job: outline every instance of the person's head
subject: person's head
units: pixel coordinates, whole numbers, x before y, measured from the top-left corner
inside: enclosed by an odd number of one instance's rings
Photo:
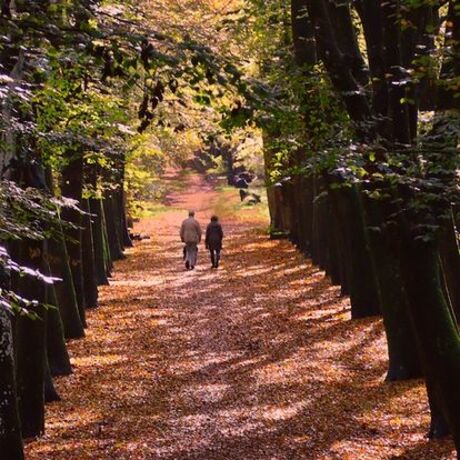
[[[211,222],[218,222],[219,219],[218,218],[216,215],[213,215],[211,218]]]
[[[188,214],[190,216],[188,217],[192,217],[192,219],[195,215],[195,211],[191,210],[190,210]]]

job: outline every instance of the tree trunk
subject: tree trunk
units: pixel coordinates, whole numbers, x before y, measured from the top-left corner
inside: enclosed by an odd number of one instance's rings
[[[104,254],[105,252],[103,212],[103,205],[101,199],[93,198],[89,200],[90,211],[92,215],[92,224],[94,248],[94,252],[96,276],[97,285],[108,285],[109,283],[107,276],[108,270]]]
[[[263,152],[264,159],[265,179],[266,183],[268,204],[270,217],[270,231],[273,238],[285,231],[283,219],[281,196],[281,184],[274,184],[270,183],[270,179],[273,165],[273,153],[270,147],[270,136],[265,130],[263,133],[263,141],[264,145]]]
[[[2,307],[0,307],[0,393],[2,396],[2,404],[0,404],[0,451],[4,460],[24,460],[23,446],[21,433],[17,400],[15,369],[13,345],[13,337],[11,319],[7,311]],[[0,283],[0,287],[5,287],[4,283]]]
[[[458,240],[456,233],[455,225],[453,218],[447,222],[440,238],[440,253],[448,291],[449,297],[457,319],[458,321],[460,318],[460,254]]]
[[[108,231],[108,226],[106,217],[105,206],[105,202],[103,199],[101,202],[101,210],[102,230],[103,236],[104,258],[104,263],[106,267],[106,274],[108,278],[111,277],[111,272],[113,268],[113,261],[111,255],[109,242]]]
[[[300,251],[306,256],[310,256],[311,246],[311,228],[312,222],[310,214],[311,203],[310,202],[308,178],[300,175],[298,183],[299,190],[298,191],[298,241],[297,245]]]
[[[348,112],[355,125],[356,132],[359,139],[366,140],[375,136],[371,123],[371,107],[361,83],[355,65],[347,59],[345,52],[342,48],[335,29],[339,27],[335,22],[340,19],[340,26],[349,33],[349,29],[353,27],[350,21],[349,14],[343,14],[339,10],[332,20],[331,11],[341,9],[344,5],[336,5],[326,0],[308,0],[308,9],[309,15],[314,24],[316,38],[319,54],[329,74],[334,86],[341,96],[346,106]],[[359,50],[354,49],[354,54],[359,54]],[[347,4],[345,8],[350,8]]]
[[[298,246],[299,236],[299,226],[298,203],[298,177],[294,176],[291,180],[289,186],[290,194],[289,192],[290,198],[290,202],[292,206],[292,218],[290,236],[290,240],[294,245]]]
[[[327,205],[323,216],[324,222],[323,226],[327,234],[328,255],[326,273],[329,277],[333,285],[341,285],[341,267],[340,254],[336,232],[334,225],[334,218],[332,209],[330,193],[327,191]]]
[[[327,211],[328,202],[327,192],[322,192],[313,200],[313,226],[312,249],[311,251],[313,263],[326,271],[328,258],[328,242],[327,229],[324,228],[325,222],[324,216]]]
[[[388,371],[386,381],[398,381],[422,376],[415,335],[408,311],[407,301],[404,294],[399,258],[396,247],[400,237],[393,226],[386,225],[389,217],[394,211],[390,205],[382,199],[374,199],[362,194],[362,202],[365,213],[365,219],[373,270],[376,281],[380,308],[382,315],[386,334],[389,360]]]
[[[304,253],[308,256],[310,255],[312,250],[313,230],[313,205],[315,197],[318,193],[316,189],[316,176],[312,174],[303,178],[302,185],[304,194],[303,207],[304,230],[305,236],[305,249]]]
[[[107,225],[107,231],[110,254],[111,260],[115,261],[120,260],[124,258],[123,249],[121,243],[121,238],[119,232],[119,225],[117,224],[119,221],[119,217],[112,193],[107,193],[104,200],[104,209],[105,217]]]
[[[364,33],[366,42],[372,85],[372,109],[374,117],[373,121],[377,127],[377,131],[386,139],[390,136],[390,127],[388,117],[388,87],[386,79],[386,71],[383,28],[383,19],[380,0],[356,0],[355,4],[363,25]]]
[[[57,298],[54,285],[49,287],[48,291],[50,297],[48,302],[52,307],[47,310],[47,354],[50,372],[52,376],[57,376],[70,375],[72,371],[70,359],[64,337],[64,331]]]
[[[76,339],[84,337],[84,324],[81,318],[76,294],[66,246],[63,234],[61,232],[50,241],[48,246],[51,271],[54,276],[62,280],[55,283],[54,287],[61,318],[63,324],[65,339]]]
[[[350,240],[347,226],[343,220],[343,209],[342,209],[340,196],[341,190],[329,188],[329,193],[331,201],[332,214],[333,218],[334,235],[335,237],[339,255],[341,288],[341,295],[344,296],[349,295],[351,291],[351,281],[352,277],[351,268],[351,255]]]
[[[419,346],[421,361],[429,392],[446,422],[454,438],[457,451],[460,451],[460,391],[460,338],[448,304],[443,292],[439,263],[439,255],[435,240],[429,240],[420,236],[414,222],[410,224],[405,220],[402,225],[403,232],[402,257],[401,264],[405,290],[409,299],[410,313]],[[433,425],[439,423],[434,420]],[[433,413],[433,418],[438,415]]]
[[[63,220],[73,224],[74,229],[64,225],[64,232],[66,239],[66,245],[69,258],[69,262],[74,284],[79,310],[81,320],[84,325],[86,324],[85,313],[86,304],[84,283],[82,257],[82,216],[80,212],[70,208],[64,208],[62,214]],[[63,196],[68,198],[72,198],[80,204],[82,199],[83,181],[83,157],[81,152],[70,152],[72,157],[62,171],[61,191]]]
[[[45,367],[44,386],[44,399],[46,403],[56,402],[61,400],[61,399],[54,385],[53,378],[50,370],[49,363],[47,357],[45,357],[46,361]]]
[[[350,265],[349,281],[350,293],[350,297],[352,308],[352,317],[354,319],[377,315],[380,313],[377,290],[376,281],[372,268],[371,257],[364,230],[363,215],[363,211],[359,205],[358,196],[359,191],[354,187],[350,188],[345,186],[336,191],[335,196],[336,202],[336,211],[342,223],[342,229],[344,236],[344,243],[347,248],[345,262]]]
[[[17,362],[17,377],[18,395],[22,434],[25,438],[39,436],[44,433],[44,388],[46,365],[46,314],[45,309],[42,305],[47,300],[46,288],[43,282],[30,277],[19,277],[17,284],[17,292],[24,298],[37,301],[38,305],[29,307],[31,311],[37,315],[37,319],[33,320],[27,317],[18,317],[16,324],[16,331],[15,342]],[[20,264],[43,272],[43,243],[23,239],[16,259]]]
[[[96,272],[93,235],[90,211],[88,199],[82,199],[82,210],[86,213],[82,218],[82,259],[84,287],[85,292],[86,308],[94,308],[98,307],[98,292]]]
[[[331,253],[330,240],[330,228],[328,219],[329,217],[329,197],[327,192],[323,192],[324,194],[319,209],[319,220],[320,238],[320,242],[321,250],[319,260],[320,266],[327,274],[330,268]]]
[[[120,189],[119,204],[120,208],[121,222],[122,242],[124,247],[127,248],[133,247],[133,243],[131,239],[129,230],[128,225],[127,217],[126,198],[126,194],[122,188]]]
[[[307,0],[291,0],[292,31],[294,50],[298,66],[302,68],[306,66],[315,65],[317,61],[317,55],[314,29],[309,17],[308,18]]]
[[[401,12],[399,2],[383,2],[381,7],[384,20],[384,43],[386,72],[388,88],[389,115],[392,131],[391,136],[391,140],[397,143],[404,144],[410,144],[412,140],[410,119],[408,105],[406,101],[407,79],[404,68],[401,44],[401,25],[398,20],[398,16]]]

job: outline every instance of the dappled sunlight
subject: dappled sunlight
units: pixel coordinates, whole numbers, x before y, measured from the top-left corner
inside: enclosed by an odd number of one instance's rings
[[[126,356],[116,355],[101,355],[99,354],[97,358],[97,365],[102,367],[104,366],[116,364],[126,362],[128,358]],[[78,367],[85,367],[94,365],[95,357],[93,356],[86,357],[80,357],[71,359],[71,365]]]
[[[176,229],[184,214],[172,211],[159,217],[142,220],[137,231],[151,235],[151,239],[140,243],[118,264],[111,286],[102,288],[102,308],[89,312],[89,328],[86,340],[71,343],[72,361],[77,371],[70,378],[58,379],[58,387],[66,397],[63,402],[49,406],[50,425],[47,436],[30,446],[28,460],[96,459],[165,460],[195,459],[204,460],[380,459],[405,454],[404,459],[430,458],[430,444],[422,443],[429,421],[427,401],[421,382],[383,384],[386,368],[386,347],[381,318],[350,321],[350,300],[340,297],[340,288],[331,285],[323,273],[306,260],[286,241],[271,241],[255,226],[234,221],[231,214],[222,215],[226,235],[222,265],[219,270],[210,270],[206,252],[202,249],[197,271],[184,271]],[[219,194],[208,189],[199,197],[198,219],[205,223]],[[179,202],[185,207],[192,205],[196,197],[184,193]],[[408,442],[412,442],[414,454],[407,455]],[[418,417],[406,417],[417,412]]]
[[[274,405],[270,405],[257,407],[257,411],[260,413],[263,418],[273,421],[282,420],[287,420],[296,416],[302,412],[305,409],[306,403],[302,401],[299,402],[280,406]]]

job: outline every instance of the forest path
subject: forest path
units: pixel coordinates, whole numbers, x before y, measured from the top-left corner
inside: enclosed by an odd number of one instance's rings
[[[117,265],[110,287],[102,288],[101,308],[90,312],[87,339],[70,343],[74,375],[56,381],[64,401],[48,406],[47,435],[27,446],[27,460],[197,459],[203,460],[388,459],[392,458],[419,459],[450,458],[451,444],[428,444],[423,436],[428,422],[425,396],[419,383],[383,384],[386,360],[381,320],[371,319],[350,322],[349,304],[318,270],[286,241],[269,241],[262,228],[267,224],[256,209],[237,212],[239,199],[235,190],[219,190],[195,174],[178,179],[172,175],[166,178],[177,186],[168,198],[169,210],[139,223],[135,231],[151,234],[151,239],[137,243]],[[202,248],[197,269],[189,273],[183,269],[178,231],[186,209],[193,208],[204,227],[212,212],[221,215],[226,235],[222,265],[218,271],[211,270],[207,255]]]

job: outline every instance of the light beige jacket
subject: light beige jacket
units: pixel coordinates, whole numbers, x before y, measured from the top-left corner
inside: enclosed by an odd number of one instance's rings
[[[180,235],[182,242],[187,243],[194,243],[198,244],[201,240],[202,231],[200,226],[197,220],[192,217],[190,217],[183,221],[181,226]]]

